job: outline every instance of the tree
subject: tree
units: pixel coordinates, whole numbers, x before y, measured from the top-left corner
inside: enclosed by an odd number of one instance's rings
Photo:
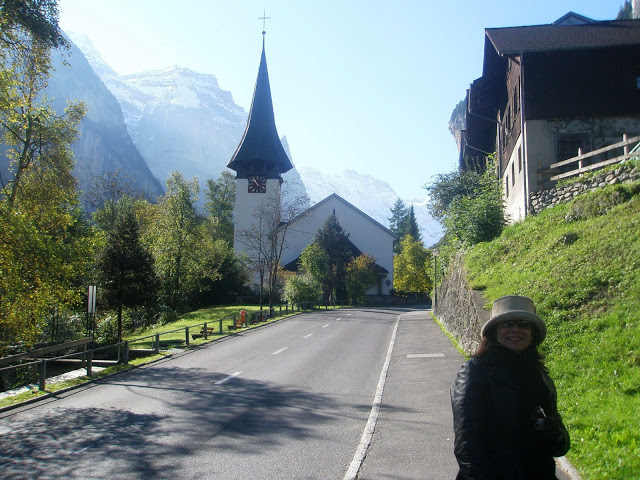
[[[322,296],[322,291],[320,283],[308,272],[297,275],[290,275],[287,279],[285,284],[284,295],[285,299],[291,304],[310,303],[319,301]]]
[[[627,19],[632,19],[633,17],[633,8],[631,0],[625,0],[624,4],[620,6],[620,8],[616,18],[616,20]]]
[[[429,208],[433,216],[441,220],[445,227],[446,235],[452,242],[464,245],[474,245],[483,241],[488,241],[499,236],[507,222],[504,216],[504,203],[500,183],[495,174],[495,162],[492,156],[485,171],[479,173],[471,170],[460,170],[447,174],[436,176],[436,180],[424,187],[429,191],[430,201]]]
[[[305,247],[300,256],[299,266],[301,270],[310,274],[317,282],[322,283],[327,276],[329,271],[329,257],[323,248],[316,243],[312,243]]]
[[[167,182],[167,193],[155,208],[155,220],[148,233],[151,250],[155,261],[157,273],[162,280],[162,294],[167,306],[176,311],[185,307],[190,294],[194,291],[197,275],[193,275],[197,265],[197,258],[201,231],[199,227],[201,220],[198,215],[195,206],[199,191],[197,179],[190,181],[186,180],[179,172],[174,172]]]
[[[139,226],[135,215],[133,199],[125,197],[118,202],[116,223],[108,235],[106,246],[99,259],[99,268],[101,280],[100,285],[104,290],[103,298],[109,308],[117,310],[117,322],[118,328],[117,341],[122,342],[122,317],[123,307],[130,308],[144,304],[155,298],[159,283],[155,274],[153,258],[150,252],[142,244],[140,240]]]
[[[401,238],[407,235],[411,235],[416,241],[421,241],[421,236],[419,228],[416,219],[413,205],[410,205],[409,209],[403,225]]]
[[[403,226],[405,223],[408,211],[403,201],[399,197],[394,204],[391,210],[391,215],[388,219],[390,223],[390,230],[399,237],[401,237],[403,232]]]
[[[323,283],[325,295],[332,304],[336,298],[347,299],[346,282],[347,265],[352,258],[351,245],[347,235],[334,214],[328,217],[323,226],[318,231],[313,242],[323,249],[328,259],[328,271]]]
[[[421,242],[416,240],[410,235],[406,235],[401,242],[402,244],[401,253],[394,257],[394,286],[397,290],[401,290],[409,292],[422,293],[430,292],[433,285],[433,279],[431,278],[432,262],[432,255],[430,251],[425,248]]]
[[[292,193],[286,181],[281,189],[277,189],[268,194],[269,198],[262,202],[256,209],[253,215],[258,220],[247,229],[238,232],[238,241],[246,247],[247,261],[251,266],[258,281],[258,289],[261,309],[266,279],[269,306],[273,307],[281,289],[281,259],[284,247],[286,243],[290,221],[304,211],[307,200],[307,196],[298,196]]]
[[[368,254],[361,254],[352,260],[347,267],[347,290],[350,300],[354,303],[363,303],[367,289],[374,285],[378,278],[377,267],[376,269],[375,258]]]
[[[235,202],[236,183],[233,174],[227,171],[223,171],[218,179],[214,182],[211,178],[207,182],[207,189],[205,193],[208,200],[206,204],[206,209],[211,220],[215,235],[233,245],[234,228],[233,221],[233,214]]]
[[[3,344],[21,342],[32,344],[38,340],[51,312],[77,307],[84,291],[82,284],[93,257],[93,236],[80,211],[75,181],[72,174],[73,162],[71,148],[77,137],[77,126],[84,114],[83,104],[71,104],[60,117],[54,113],[44,92],[51,69],[50,49],[65,45],[57,24],[57,6],[55,1],[34,0],[0,2],[0,121],[2,150],[0,156],[0,309],[0,338]]]
[[[1,0],[0,5],[0,42],[5,46],[14,44],[19,41],[21,35],[26,34],[45,46],[55,48],[66,45],[64,38],[58,24],[58,8],[56,0]]]

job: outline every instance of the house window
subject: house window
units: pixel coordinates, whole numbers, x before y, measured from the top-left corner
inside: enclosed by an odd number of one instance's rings
[[[522,170],[522,147],[521,145],[518,149],[518,165],[519,167],[518,172],[520,173]]]
[[[509,179],[508,174],[505,179],[505,186],[506,196],[509,197]]]
[[[513,162],[511,165],[511,172],[512,182],[512,186],[515,185],[515,165]]]
[[[640,89],[640,76],[637,76],[636,79],[636,89]]]
[[[568,133],[558,134],[556,137],[556,161],[558,162],[578,156],[578,149],[582,149],[582,153],[586,153],[591,150],[591,137],[589,132],[582,132],[580,133]]]

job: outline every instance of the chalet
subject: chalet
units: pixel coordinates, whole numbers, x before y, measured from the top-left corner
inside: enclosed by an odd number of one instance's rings
[[[462,132],[460,168],[482,168],[489,153],[496,153],[498,174],[502,184],[508,218],[515,223],[530,213],[530,195],[553,185],[563,172],[574,167],[568,159],[615,144],[626,138],[640,136],[640,20],[595,21],[571,12],[551,24],[485,29],[483,75],[474,81],[467,92],[466,131]],[[599,159],[593,154],[579,163],[585,171],[591,163],[603,164],[602,158],[621,157],[615,148],[601,153]]]

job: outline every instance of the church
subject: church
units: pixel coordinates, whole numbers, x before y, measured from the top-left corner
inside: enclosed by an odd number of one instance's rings
[[[277,132],[268,74],[263,30],[263,41],[261,58],[251,106],[245,132],[227,167],[236,172],[236,191],[234,215],[234,249],[237,254],[246,254],[255,265],[261,261],[261,250],[246,232],[258,232],[264,229],[274,209],[280,210],[283,199],[282,186],[283,182],[282,175],[292,169],[293,165],[286,153]],[[280,263],[288,270],[297,271],[299,258],[305,247],[312,243],[316,234],[330,216],[334,215],[348,236],[354,256],[365,253],[374,257],[378,273],[378,281],[368,289],[367,295],[388,296],[393,285],[393,247],[398,238],[393,232],[336,194],[332,194],[309,208],[289,218],[283,218],[277,231],[286,233],[281,251]]]

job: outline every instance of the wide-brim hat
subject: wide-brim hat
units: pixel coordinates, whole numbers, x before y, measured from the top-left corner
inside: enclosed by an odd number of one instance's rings
[[[539,345],[546,338],[546,325],[540,316],[537,315],[534,303],[530,298],[522,296],[512,295],[501,297],[494,301],[491,313],[491,317],[483,326],[481,332],[482,337],[486,336],[488,331],[499,323],[512,320],[526,320],[532,322],[533,326],[537,331],[535,338],[536,344]]]

